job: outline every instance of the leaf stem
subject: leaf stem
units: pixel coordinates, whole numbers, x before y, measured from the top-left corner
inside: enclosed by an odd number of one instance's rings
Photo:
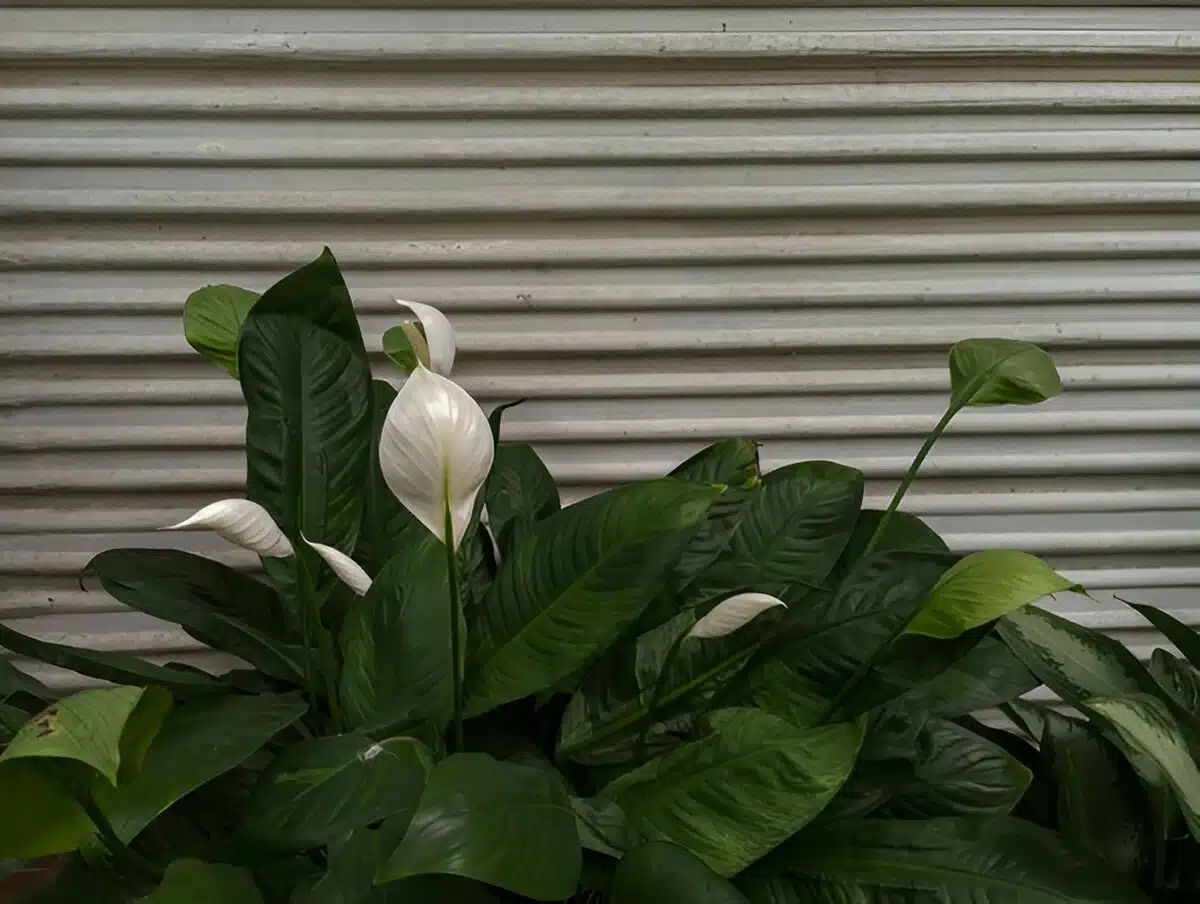
[[[464,752],[463,713],[463,648],[462,625],[463,613],[457,553],[454,547],[454,533],[450,508],[448,504],[445,508],[445,534],[444,541],[451,608],[451,639],[453,708],[454,730],[454,752]]]
[[[655,712],[661,702],[669,672],[673,666],[683,643],[687,638],[690,627],[681,633],[675,640],[664,658],[663,664],[656,679],[646,714],[646,723],[641,730],[635,743],[633,758],[635,762],[640,760],[644,752],[649,732],[653,726]]]
[[[338,691],[331,666],[335,665],[336,657],[332,647],[332,639],[321,622],[320,607],[316,591],[316,584],[302,556],[297,554],[296,558],[302,610],[305,615],[305,638],[307,655],[306,672],[310,693],[314,700],[318,699],[322,690],[313,669],[323,678],[324,693],[335,733],[343,731],[344,727]]]
[[[927,438],[909,467],[901,483],[897,489],[888,507],[863,551],[864,556],[870,554],[879,542],[888,523],[915,479],[920,468],[935,444],[962,406],[952,402]]]
[[[128,846],[119,836],[100,807],[89,792],[73,795],[94,826],[99,837],[112,856],[124,862],[142,876],[153,880],[156,884],[161,882],[162,874],[151,862]]]

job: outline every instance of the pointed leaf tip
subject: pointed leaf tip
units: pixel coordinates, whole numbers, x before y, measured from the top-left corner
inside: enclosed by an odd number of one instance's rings
[[[748,592],[732,596],[721,602],[693,626],[687,636],[695,638],[715,638],[725,636],[732,633],[751,621],[763,612],[777,606],[787,607],[784,602],[768,594],[753,592]]]
[[[381,433],[378,456],[381,474],[394,496],[434,535],[446,543],[445,518],[448,507],[453,527],[453,548],[458,549],[472,517],[475,501],[492,466],[494,449],[488,421],[480,407],[462,387],[420,365],[406,382],[389,409]]]
[[[409,309],[420,322],[428,348],[429,360],[423,363],[436,374],[447,377],[451,374],[456,354],[456,340],[454,330],[448,319],[441,311],[430,305],[398,299],[393,299],[400,305]]]
[[[262,557],[286,557],[295,554],[292,545],[266,510],[260,504],[244,499],[225,499],[204,507],[182,522],[162,528],[168,530],[199,528],[212,530],[224,539],[251,551]]]
[[[311,541],[302,535],[304,542],[316,552],[345,584],[358,596],[364,596],[371,586],[372,580],[365,570],[349,556],[333,547]]]

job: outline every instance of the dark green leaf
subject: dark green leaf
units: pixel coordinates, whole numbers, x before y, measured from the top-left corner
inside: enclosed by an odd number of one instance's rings
[[[1127,603],[1144,617],[1173,644],[1192,666],[1200,669],[1200,634],[1168,613],[1148,605]]]
[[[453,678],[451,644],[451,616],[444,546],[426,531],[379,572],[365,597],[353,604],[345,621],[340,638],[342,651],[341,698],[351,727],[388,725],[403,719],[425,718],[444,725],[453,711]]]
[[[623,811],[613,801],[600,797],[588,799],[571,797],[569,802],[575,817],[578,834],[583,848],[618,859],[631,846],[633,837]]]
[[[508,410],[524,403],[527,399],[520,399],[515,401],[500,404],[494,407],[488,416],[489,425],[491,429],[494,447],[500,445],[500,436],[502,420],[504,413]]]
[[[712,598],[722,593],[752,588],[786,598],[794,586],[798,591],[821,586],[838,560],[857,520],[863,492],[863,475],[859,471],[833,463],[816,461],[791,465],[767,474],[746,504],[724,551],[696,581],[696,597]]]
[[[874,546],[873,552],[902,551],[920,551],[949,552],[948,548],[940,536],[916,516],[902,511],[894,511],[888,521],[883,533]],[[883,518],[884,512],[880,510],[864,509],[860,513],[853,530],[835,570],[836,575],[845,576],[863,555]]]
[[[39,681],[14,665],[5,658],[0,658],[0,702],[7,701],[19,693],[41,701],[49,701],[53,696],[49,689]],[[0,637],[0,645],[2,645],[2,637]]]
[[[926,723],[917,738],[917,749],[912,783],[895,789],[880,811],[880,815],[904,819],[917,819],[941,816],[1001,815],[1011,812],[1030,783],[1031,773],[1008,753],[965,728],[941,719],[933,719]]]
[[[1148,670],[1162,688],[1169,694],[1184,711],[1200,718],[1200,671],[1184,661],[1161,649],[1154,649]]]
[[[507,560],[478,614],[481,635],[472,674],[468,682],[468,715],[477,715],[555,684],[589,662],[629,627],[664,584],[690,528],[701,519],[719,490],[672,480],[660,480],[609,491],[571,506],[540,522]]]
[[[242,837],[264,848],[305,850],[316,848],[352,831],[415,808],[423,790],[428,770],[432,767],[432,754],[421,742],[411,738],[391,738],[377,743],[358,733],[305,741],[283,751],[256,782],[246,806]]]
[[[384,422],[397,393],[390,384],[382,380],[372,380],[371,427],[368,455],[366,491],[362,504],[362,518],[354,557],[370,575],[377,575],[392,557],[402,550],[408,539],[423,535],[424,529],[420,528],[410,533],[409,529],[418,524],[413,516],[396,498],[383,479],[378,460],[379,443]]]
[[[533,448],[525,444],[503,443],[496,447],[494,462],[486,484],[485,499],[489,518],[488,525],[503,551],[510,552],[531,531],[537,522],[560,510],[559,494],[554,479]]]
[[[711,716],[712,735],[679,747],[620,777],[602,793],[622,806],[632,827],[648,839],[672,841],[689,849],[720,875],[730,876],[745,868],[812,820],[837,792],[851,771],[864,733],[861,722],[806,729],[759,710],[745,708],[719,711]]]
[[[190,294],[184,305],[183,320],[185,338],[196,351],[234,377],[238,377],[237,348],[241,327],[249,311],[259,297],[258,293],[232,285],[208,285]]]
[[[951,407],[1037,404],[1062,393],[1061,381],[1052,359],[1044,350],[1028,342],[1005,339],[969,339],[958,342],[952,347],[949,358],[951,382]]]
[[[93,678],[114,683],[139,686],[162,685],[177,691],[221,690],[221,683],[215,678],[195,672],[178,670],[152,664],[130,655],[82,649],[43,641],[19,633],[0,623],[0,645],[14,653]]]
[[[556,901],[569,897],[576,889],[580,872],[580,848],[573,815],[560,779],[547,770],[497,761],[481,754],[456,754],[440,762],[434,769],[406,835],[378,875],[385,882],[428,873],[451,874],[491,884],[538,901]]]
[[[903,697],[905,703],[934,715],[953,718],[1006,703],[1038,687],[1042,683],[996,635],[990,633],[962,657],[937,676]]]
[[[150,894],[140,900],[138,904],[263,904],[263,899],[251,872],[241,867],[224,864],[212,864],[192,859],[176,860],[168,865],[162,883]]]
[[[693,482],[709,484],[719,484],[731,487],[749,488],[760,482],[759,462],[757,445],[754,441],[745,439],[730,439],[714,443],[698,452],[672,470],[668,476]]]
[[[269,675],[300,684],[304,679],[304,648],[281,641],[284,632],[279,598],[270,587],[225,565],[190,553],[167,549],[114,549],[98,554],[87,567],[98,575],[105,590],[122,603],[158,618],[176,623],[200,642],[242,658]]]
[[[870,819],[832,823],[798,836],[770,857],[771,867],[790,877],[860,886],[864,904],[882,904],[897,899],[886,896],[893,891],[924,891],[938,895],[933,900],[947,904],[1146,904],[1141,893],[1103,865],[1077,854],[1065,846],[1054,833],[1008,817],[960,817],[919,821]],[[770,900],[751,893],[751,901]],[[810,899],[833,902],[839,898]]]
[[[253,307],[247,321],[261,315],[285,315],[302,317],[314,325],[330,332],[348,344],[356,355],[365,362],[366,352],[350,296],[335,258],[329,248],[325,248],[317,259],[297,269],[266,290]]]
[[[675,902],[690,904],[747,904],[746,898],[730,883],[712,871],[705,863],[683,848],[666,842],[651,842],[631,850],[621,861],[613,878],[611,893],[606,900],[613,904],[669,904]]]

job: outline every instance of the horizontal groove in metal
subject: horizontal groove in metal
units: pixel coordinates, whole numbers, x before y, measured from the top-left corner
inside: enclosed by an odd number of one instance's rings
[[[1077,7],[761,4],[532,2],[320,4],[254,9],[167,0],[140,10],[36,7],[0,10],[0,537],[0,616],[39,636],[218,667],[232,662],[76,583],[89,558],[108,545],[179,546],[258,574],[258,561],[207,535],[156,532],[211,499],[242,494],[240,388],[196,358],[179,333],[178,310],[190,289],[216,281],[262,288],[329,242],[346,270],[373,352],[383,329],[402,318],[392,295],[438,304],[460,324],[459,380],[485,404],[530,396],[505,424],[505,439],[537,443],[568,500],[626,481],[660,476],[709,439],[737,433],[761,440],[764,467],[776,467],[811,449],[864,469],[868,506],[882,507],[946,398],[945,348],[969,334],[1022,338],[1047,345],[1060,361],[1067,397],[1041,408],[965,412],[933,455],[904,507],[929,519],[960,552],[997,545],[1043,553],[1097,597],[1052,605],[1147,652],[1157,639],[1113,594],[1160,604],[1197,623],[1200,580],[1200,415],[1200,232],[1190,220],[1200,201],[1193,163],[1200,154],[1200,10],[1147,4]],[[56,688],[80,687],[79,678],[34,665]]]

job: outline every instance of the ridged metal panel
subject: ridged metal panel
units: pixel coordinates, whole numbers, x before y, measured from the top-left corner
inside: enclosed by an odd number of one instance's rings
[[[1099,602],[1061,600],[1058,605],[1144,649],[1154,639],[1112,594],[1164,605],[1200,623],[1200,290],[1200,227],[1200,10],[1147,4],[1023,7],[764,3],[753,9],[674,3],[492,2],[467,10],[430,2],[343,9],[312,1],[252,10],[177,2],[116,10],[84,2],[0,11],[0,616],[39,636],[216,665],[187,638],[77,584],[90,555],[113,545],[184,545],[250,569],[254,563],[211,537],[154,533],[208,501],[240,492],[243,411],[237,386],[191,353],[179,332],[179,308],[190,289],[221,280],[260,288],[330,243],[348,272],[371,348],[396,317],[392,294],[441,305],[461,330],[460,379],[485,403],[531,397],[506,418],[506,437],[535,442],[571,496],[663,472],[708,440],[735,434],[762,439],[765,463],[832,457],[865,469],[870,503],[881,506],[944,405],[946,346],[965,335],[1017,336],[1046,344],[1059,360],[1069,393],[1045,407],[964,413],[931,459],[907,507],[928,517],[959,550],[1007,545],[1043,554],[1094,590]],[[75,679],[37,669],[63,687]]]

